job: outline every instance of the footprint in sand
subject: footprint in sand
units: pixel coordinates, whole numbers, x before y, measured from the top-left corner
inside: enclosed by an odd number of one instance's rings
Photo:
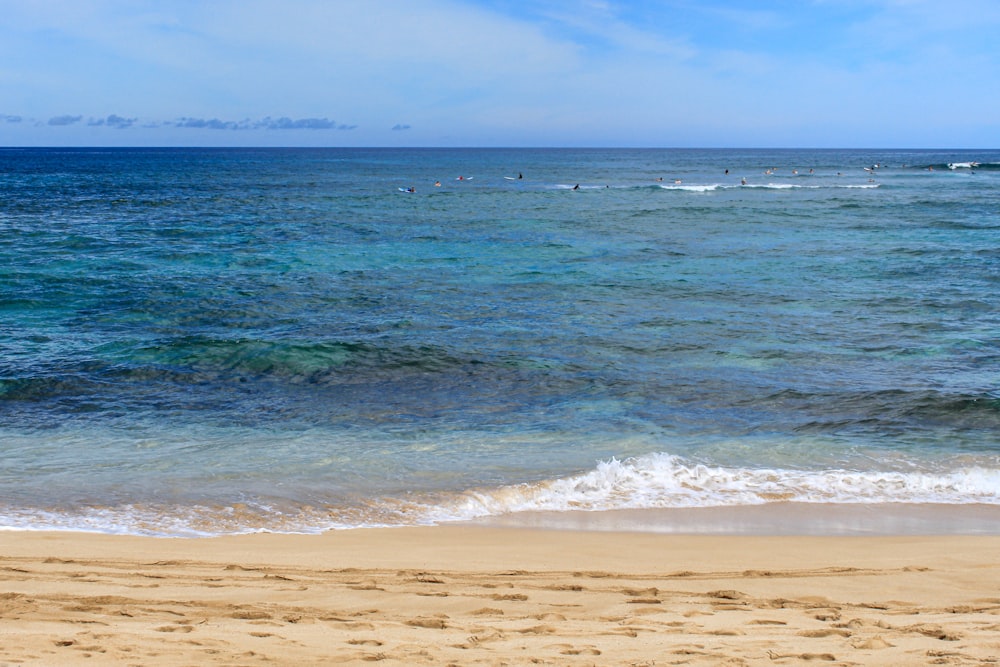
[[[419,618],[406,621],[406,625],[414,627],[418,627],[432,629],[444,629],[448,626],[443,618]]]
[[[499,601],[528,601],[528,596],[524,594],[493,594],[489,598]]]
[[[232,612],[231,617],[235,619],[246,620],[268,620],[273,618],[272,615],[266,612],[250,610],[236,610]]]
[[[163,626],[155,628],[153,631],[167,633],[189,633],[193,631],[194,627],[190,625],[182,624],[183,625]]]
[[[794,659],[804,661],[828,661],[833,662],[838,659],[832,654],[827,653],[819,654],[812,653],[790,654],[779,654],[773,651],[768,651],[768,655],[771,660]]]
[[[894,647],[895,645],[888,642],[880,636],[877,635],[862,641],[861,637],[856,639],[851,642],[852,647],[857,649],[876,650],[890,648]]]
[[[474,611],[470,612],[470,615],[477,616],[503,616],[506,614],[502,609],[485,607]]]
[[[842,629],[831,629],[812,630],[808,630],[799,632],[796,635],[808,638],[824,638],[833,636],[846,637],[852,636],[852,632]]]
[[[558,622],[567,620],[565,616],[561,614],[549,612],[550,613],[545,613],[536,615],[532,617],[536,620],[543,621],[553,621]]]

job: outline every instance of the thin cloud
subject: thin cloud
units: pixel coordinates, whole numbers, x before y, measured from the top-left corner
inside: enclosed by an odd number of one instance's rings
[[[223,130],[351,130],[355,129],[357,125],[340,124],[327,118],[310,118],[294,119],[287,117],[274,118],[268,117],[258,120],[245,119],[240,121],[222,120],[217,118],[207,119],[201,118],[183,117],[171,124],[177,128]]]
[[[23,118],[18,115],[5,115],[0,117],[6,122],[11,123],[18,123],[22,122]]]
[[[116,129],[127,129],[136,123],[137,119],[135,118],[125,118],[115,114],[111,114],[105,118],[93,119],[87,122],[89,126],[107,126]]]
[[[411,129],[411,125],[405,124],[396,124],[390,129],[393,131],[403,131]]]
[[[264,129],[275,130],[293,130],[300,129],[317,130],[346,129],[346,126],[340,126],[334,121],[324,118],[306,118],[293,120],[292,118],[284,117],[274,119],[267,117],[258,122],[257,126]]]
[[[240,130],[251,129],[252,126],[249,121],[225,121],[215,118],[209,119],[182,117],[175,122],[174,126],[180,128],[200,129],[223,130]]]
[[[82,116],[80,115],[75,116],[69,115],[64,115],[60,116],[52,117],[48,120],[48,125],[53,126],[66,126],[74,124],[82,120]]]

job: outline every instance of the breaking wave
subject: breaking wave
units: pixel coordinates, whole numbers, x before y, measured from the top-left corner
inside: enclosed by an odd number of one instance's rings
[[[242,500],[232,504],[176,507],[131,505],[52,510],[0,509],[0,528],[11,530],[68,530],[107,533],[189,537],[259,532],[316,533],[337,529],[437,524],[480,519],[526,512],[591,512],[630,509],[675,509],[759,505],[778,502],[844,504],[884,504],[1000,505],[1000,469],[976,465],[945,471],[881,471],[760,469],[693,464],[670,454],[655,454],[622,460],[612,459],[598,463],[594,469],[567,478],[415,497],[370,499],[355,504],[303,505],[279,499]]]

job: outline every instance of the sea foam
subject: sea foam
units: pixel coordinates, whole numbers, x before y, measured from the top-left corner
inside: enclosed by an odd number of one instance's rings
[[[525,511],[594,511],[624,509],[655,509],[755,505],[778,501],[812,503],[877,503],[1000,504],[1000,469],[970,468],[939,473],[884,471],[759,469],[711,466],[686,462],[670,454],[654,454],[620,461],[613,459],[599,463],[593,470],[561,479],[502,487],[498,489],[469,491],[439,508],[426,508],[431,517],[450,520],[471,519]]]

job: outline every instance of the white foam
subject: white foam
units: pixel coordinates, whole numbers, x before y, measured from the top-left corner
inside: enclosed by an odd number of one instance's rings
[[[831,188],[832,189],[875,189],[881,186],[876,183],[856,184],[820,185],[806,185],[775,183],[761,184],[748,184],[733,187],[783,190],[796,189],[815,190]]]
[[[788,183],[771,183],[722,184],[718,183],[694,184],[663,183],[654,185],[661,190],[700,193],[739,189],[797,190],[848,189],[875,189],[881,186],[877,183],[855,184],[813,184],[807,185]],[[651,186],[617,185],[585,185],[555,184],[546,187],[555,190],[594,190],[642,188]]]
[[[197,537],[258,532],[315,533],[336,529],[433,524],[495,517],[522,512],[590,511],[750,506],[778,502],[842,504],[877,504],[1000,505],[1000,469],[971,465],[944,471],[907,471],[807,470],[711,466],[689,462],[664,453],[598,463],[591,471],[553,480],[421,497],[368,499],[361,506],[331,505],[275,507],[264,503],[228,507],[186,506],[149,506],[85,507],[70,511],[0,508],[0,530],[55,530],[117,534]]]
[[[713,467],[698,464],[690,465],[671,455],[658,454],[622,461],[614,459],[599,464],[594,470],[571,477],[538,483],[503,487],[499,489],[468,491],[448,506],[429,511],[435,520],[462,520],[526,511],[546,511],[681,508],[745,505],[754,505],[777,501],[813,503],[873,503],[1000,504],[1000,470],[972,468],[942,473],[918,472],[828,470],[818,471]]]
[[[692,192],[708,192],[721,189],[725,186],[719,184],[697,185],[692,185],[675,184],[671,185],[660,185],[661,188],[667,190],[676,190]]]
[[[725,186],[728,187],[735,187],[749,189],[799,190],[841,189],[875,189],[881,186],[877,183],[854,184],[818,185],[805,185],[781,183],[756,184],[748,183],[737,186]]]

